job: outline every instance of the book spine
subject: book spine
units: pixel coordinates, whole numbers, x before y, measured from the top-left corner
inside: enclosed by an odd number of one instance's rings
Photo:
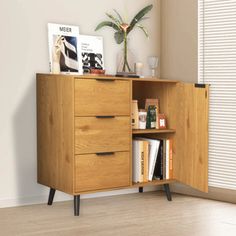
[[[163,143],[163,164],[162,168],[163,172],[163,179],[166,179],[166,141],[164,138]]]
[[[169,143],[169,178],[172,179],[173,179],[173,140],[170,140]]]
[[[148,163],[149,165],[148,161],[149,147],[149,143],[146,141],[144,141],[144,180],[142,181],[147,182],[148,182]]]
[[[170,144],[170,140],[168,140],[170,139],[166,140],[166,179],[169,179],[169,154]]]
[[[139,181],[140,183],[144,181],[144,143],[143,141],[139,141],[140,149],[140,154],[139,152],[140,158],[140,170]]]
[[[137,143],[138,142],[134,141],[132,143],[132,179],[134,183],[137,183],[137,179],[136,175],[137,171],[136,173],[137,164],[136,166],[137,151]]]
[[[160,179],[163,179],[163,141],[162,139],[160,146],[161,144],[160,149]]]

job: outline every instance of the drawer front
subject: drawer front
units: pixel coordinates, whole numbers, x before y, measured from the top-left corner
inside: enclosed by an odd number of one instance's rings
[[[120,187],[129,186],[130,176],[130,152],[117,152],[107,155],[99,155],[99,156],[95,154],[79,155],[76,156],[75,165],[76,170],[75,173],[75,192],[79,192],[96,190]]]
[[[130,81],[108,80],[82,79],[75,79],[75,116],[85,116],[108,115],[130,115]]]
[[[97,153],[100,152],[128,151],[130,150],[131,130],[130,117],[121,117],[107,118],[85,117],[75,117],[75,154]]]

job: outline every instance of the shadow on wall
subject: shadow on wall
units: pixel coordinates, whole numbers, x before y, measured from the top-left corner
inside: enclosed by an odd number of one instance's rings
[[[15,163],[17,191],[17,200],[19,205],[24,204],[38,202],[45,199],[46,192],[45,188],[37,184],[37,149],[36,141],[37,143],[36,132],[36,80],[34,76],[31,83],[27,89],[23,98],[19,103],[18,107],[14,115],[13,123],[14,127],[15,149]]]

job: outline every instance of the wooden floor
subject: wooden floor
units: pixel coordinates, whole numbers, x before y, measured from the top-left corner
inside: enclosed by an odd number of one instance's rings
[[[81,217],[73,217],[73,207],[72,202],[66,202],[56,203],[50,207],[45,204],[13,208],[0,209],[0,235],[4,236],[25,235],[30,235],[89,236],[93,235],[100,236],[112,235],[113,236],[128,236],[132,235],[139,236],[200,236],[236,236],[236,205],[180,195],[173,195],[173,202],[168,202],[162,192],[149,192],[140,194],[142,193],[91,199],[81,200]]]

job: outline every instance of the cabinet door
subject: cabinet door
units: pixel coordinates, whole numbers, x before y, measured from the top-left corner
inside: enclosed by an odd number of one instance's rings
[[[173,160],[174,170],[174,178],[179,181],[194,188],[204,192],[208,192],[208,89],[208,85],[204,86],[180,83],[177,85],[176,114],[176,119],[175,154],[175,159]]]

